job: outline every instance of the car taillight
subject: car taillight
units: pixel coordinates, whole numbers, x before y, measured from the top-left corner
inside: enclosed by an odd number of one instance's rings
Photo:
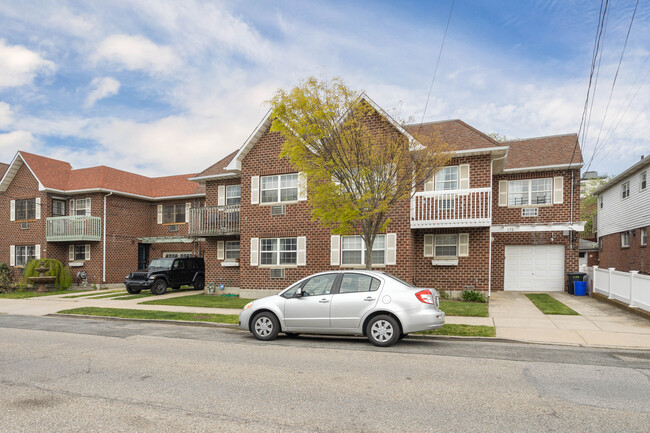
[[[418,299],[420,302],[428,304],[434,304],[434,299],[432,294],[430,290],[423,290],[421,291],[416,293],[415,295]]]

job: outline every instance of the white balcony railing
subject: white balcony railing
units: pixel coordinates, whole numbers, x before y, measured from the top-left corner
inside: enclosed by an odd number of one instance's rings
[[[50,242],[89,241],[101,241],[101,218],[90,216],[63,216],[61,217],[51,217],[46,219],[46,240]]]
[[[448,191],[419,192],[411,199],[411,228],[430,228],[476,226],[491,226],[491,188],[477,188],[473,189]]]
[[[230,205],[228,206],[202,207],[190,209],[189,232],[189,236],[212,236],[238,234],[240,233],[240,205]]]

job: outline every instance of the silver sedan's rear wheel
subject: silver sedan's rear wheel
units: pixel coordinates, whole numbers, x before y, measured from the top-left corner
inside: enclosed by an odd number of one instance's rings
[[[368,324],[366,330],[367,335],[371,343],[377,346],[386,347],[393,345],[398,341],[401,334],[401,330],[397,321],[392,317],[385,315],[380,315],[371,319]]]
[[[257,340],[268,341],[273,340],[277,337],[280,330],[279,322],[274,314],[267,312],[262,312],[255,316],[252,322],[251,332]]]

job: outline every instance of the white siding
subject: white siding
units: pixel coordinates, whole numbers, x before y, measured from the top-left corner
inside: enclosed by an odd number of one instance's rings
[[[640,175],[645,169],[650,175],[650,167],[646,167],[621,180],[600,194],[603,198],[603,209],[597,203],[598,209],[597,228],[598,236],[604,236],[620,232],[644,227],[650,225],[650,185],[643,191],[640,190]],[[624,199],[622,197],[622,184],[628,181],[630,182],[630,196]]]

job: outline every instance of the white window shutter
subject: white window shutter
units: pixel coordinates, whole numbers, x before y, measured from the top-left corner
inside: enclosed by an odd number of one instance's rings
[[[251,204],[259,204],[259,188],[260,180],[259,176],[251,176]]]
[[[163,220],[163,205],[158,205],[157,208],[157,222],[158,224],[162,224]]]
[[[224,185],[220,185],[217,189],[217,205],[220,206],[224,206],[226,203],[226,188]]]
[[[10,221],[15,221],[15,200],[11,200],[10,203]]]
[[[70,214],[70,216],[74,216],[75,214],[75,199],[71,199],[70,202],[69,208]]]
[[[259,246],[259,238],[251,238],[250,259],[250,265],[253,266],[258,266]]]
[[[69,260],[70,262],[74,261],[75,257],[74,250],[74,245],[69,245]]]
[[[424,190],[425,192],[434,191],[435,186],[434,181],[435,177],[435,173],[429,180],[425,182],[424,186]]]
[[[186,202],[185,215],[185,222],[188,223],[190,222],[190,210],[192,206],[191,202]]]
[[[299,172],[298,175],[298,200],[301,201],[306,201],[307,199],[307,177],[304,172]]]
[[[396,237],[396,233],[388,233],[386,236],[386,256],[385,265],[396,265],[396,250],[397,244]]]
[[[85,247],[85,259],[86,261],[90,260],[90,252],[91,248],[90,244],[86,244]]]
[[[499,181],[499,193],[498,204],[501,208],[508,205],[508,181],[504,180],[500,180],[502,181]]]
[[[469,164],[463,164],[459,165],[459,189],[464,190],[469,189],[470,187],[470,168]]]
[[[340,262],[340,249],[341,235],[331,235],[331,254],[330,261],[332,266],[339,266]]]
[[[433,257],[434,255],[434,235],[432,234],[425,234],[424,237],[424,257]]]
[[[38,196],[35,200],[35,219],[37,219],[37,220],[41,218],[41,198],[39,197]]]
[[[557,176],[559,177],[554,177],[554,186],[553,203],[555,204],[559,204],[563,203],[563,177],[561,176]]]
[[[86,207],[85,214],[86,216],[90,216],[91,214],[91,198],[86,198]]]
[[[224,260],[225,254],[225,246],[224,241],[218,241],[217,244],[217,260]]]
[[[461,233],[458,235],[459,243],[459,248],[458,253],[459,257],[465,257],[469,256],[469,234],[465,233]]]
[[[306,264],[306,237],[304,236],[300,236],[302,237],[297,237],[297,265],[300,266],[305,266]]]
[[[10,245],[10,266],[15,266],[15,245]]]
[[[40,260],[41,258],[41,246],[40,244],[36,244],[35,247],[35,258],[36,260]]]

